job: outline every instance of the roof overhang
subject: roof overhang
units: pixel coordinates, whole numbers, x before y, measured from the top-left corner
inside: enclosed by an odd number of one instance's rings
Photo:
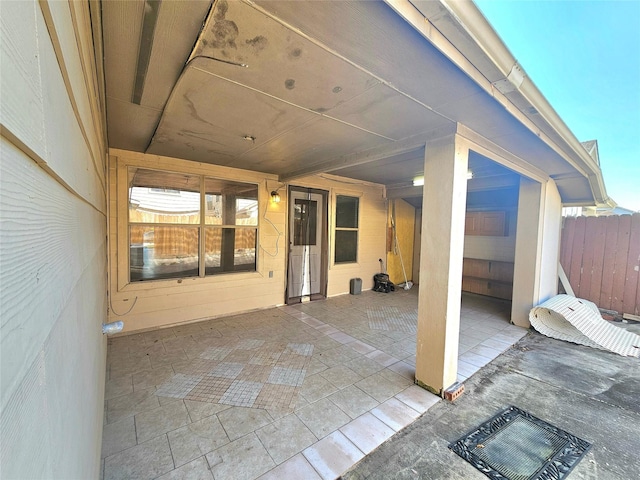
[[[605,204],[609,202],[598,160],[591,155],[575,136],[542,94],[474,3],[470,0],[443,0],[436,2],[425,0],[385,0],[395,10],[475,81],[482,88],[513,114],[518,120],[558,153],[576,172],[571,174],[550,175],[558,185],[564,200],[569,203],[579,204],[588,203]],[[579,188],[587,182],[593,197],[578,200],[571,195],[572,187]]]
[[[148,9],[144,1],[102,2],[109,147],[276,174],[284,182],[315,173],[329,173],[398,188],[423,171],[425,143],[455,133],[468,139],[475,147],[471,161],[490,186],[493,177],[518,173],[535,179],[554,178],[564,202],[574,204],[600,204],[607,199],[599,167],[549,105],[472,2],[403,0],[334,2],[259,0],[195,0],[188,2],[161,2]],[[501,164],[496,170],[491,159]]]

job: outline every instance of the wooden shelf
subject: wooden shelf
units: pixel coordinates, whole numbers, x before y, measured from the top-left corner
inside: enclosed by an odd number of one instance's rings
[[[513,263],[509,262],[486,260],[481,259],[463,258],[463,267],[462,290],[473,293],[509,300],[512,298],[513,270]]]

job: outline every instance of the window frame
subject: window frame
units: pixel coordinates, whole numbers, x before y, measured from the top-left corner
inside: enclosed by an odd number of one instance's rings
[[[361,197],[362,196],[344,193],[336,193],[335,197],[335,201],[333,225],[333,248],[332,263],[336,266],[351,265],[358,264],[359,260],[360,225]],[[337,245],[337,232],[356,232],[355,251],[355,259],[347,261],[337,261],[336,257],[337,253],[336,243]],[[338,198],[343,197],[355,199],[357,203],[356,218],[356,227],[338,227]]]
[[[255,274],[259,272],[260,205],[261,195],[260,181],[232,179],[210,172],[183,170],[176,170],[153,166],[125,163],[117,171],[123,173],[126,180],[120,184],[118,191],[125,194],[124,208],[127,214],[118,221],[119,230],[123,226],[124,239],[118,241],[118,245],[126,245],[126,262],[118,267],[125,269],[124,277],[118,274],[119,279],[125,280],[123,287],[126,285],[139,287],[152,283],[163,282],[180,283],[184,280],[207,279],[209,280],[230,274]],[[130,216],[129,187],[129,174],[132,169],[140,169],[172,174],[195,176],[199,178],[199,222],[191,224],[146,222],[132,222]],[[197,229],[198,235],[198,275],[132,280],[131,275],[131,226],[166,227],[172,227]],[[257,216],[255,225],[221,224],[215,224],[207,223],[206,207],[207,197],[206,178],[237,184],[242,184],[255,187]],[[239,230],[250,230],[254,232],[255,240],[253,269],[242,268],[237,270],[207,273],[206,258],[206,238],[207,230],[212,228]],[[156,188],[147,186],[142,188]],[[118,178],[122,177],[119,172]]]

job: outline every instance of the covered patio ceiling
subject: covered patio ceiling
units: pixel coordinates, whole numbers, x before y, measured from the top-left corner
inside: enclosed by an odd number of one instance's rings
[[[351,1],[325,2],[194,0],[187,2],[139,1],[102,2],[107,100],[108,139],[111,147],[275,174],[285,183],[311,173],[330,173],[360,180],[384,184],[400,198],[411,198],[411,180],[422,173],[425,142],[454,133],[460,124],[523,163],[556,179],[565,203],[594,202],[593,188],[574,154],[531,105],[504,87],[505,79],[487,57],[479,67],[495,92],[494,96],[464,71],[398,13],[398,6],[412,6],[406,1]],[[476,189],[514,186],[519,176],[476,152],[469,159]],[[473,43],[460,29],[446,33],[456,22],[440,2],[414,2],[430,20],[463,50]],[[544,134],[515,118],[524,112],[544,129]],[[495,98],[499,90],[510,93],[513,108],[507,108]]]

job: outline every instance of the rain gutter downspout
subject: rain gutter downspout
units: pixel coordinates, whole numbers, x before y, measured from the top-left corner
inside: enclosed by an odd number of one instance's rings
[[[481,12],[471,0],[440,0],[439,2],[473,40],[501,73],[538,113],[560,136],[572,150],[568,153],[541,131],[533,119],[519,109],[503,94],[499,92],[483,73],[475,66],[481,63],[472,58],[463,57],[458,51],[458,60],[451,58],[451,51],[443,51],[442,46],[434,43],[436,26],[429,21],[409,0],[384,0],[387,4],[455,63],[508,110],[513,115],[555,150],[563,158],[588,179],[595,202],[599,204],[607,203],[608,199],[600,168],[595,162],[531,80],[526,75],[506,46]],[[455,48],[455,43],[438,32],[436,34],[444,38]],[[470,64],[472,72],[465,63]]]

